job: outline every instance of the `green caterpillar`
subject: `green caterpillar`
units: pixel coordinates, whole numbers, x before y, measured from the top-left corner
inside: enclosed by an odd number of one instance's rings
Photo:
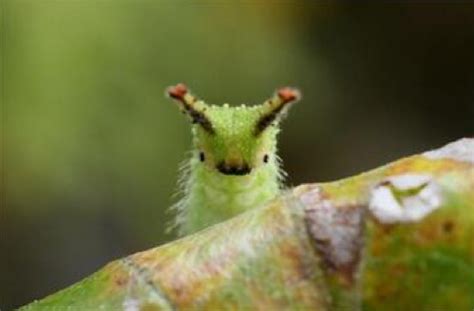
[[[177,101],[182,111],[189,116],[193,124],[192,129],[194,147],[191,158],[184,168],[180,181],[184,196],[173,208],[177,213],[175,224],[180,235],[186,235],[227,219],[242,212],[260,205],[275,197],[281,190],[281,183],[283,175],[276,152],[279,122],[291,104],[300,99],[300,92],[291,88],[281,88],[272,98],[257,106],[229,107],[226,103],[222,106],[209,105],[191,95],[185,85],[179,84],[167,89],[168,95]]]

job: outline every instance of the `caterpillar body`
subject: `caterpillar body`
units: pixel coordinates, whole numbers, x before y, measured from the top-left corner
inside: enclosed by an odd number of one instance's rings
[[[278,90],[274,96],[260,105],[231,107],[227,103],[222,106],[209,105],[193,96],[183,83],[167,89],[167,94],[176,101],[183,112],[188,115],[192,122],[193,149],[191,158],[187,163],[181,177],[182,198],[174,206],[177,215],[174,225],[178,230],[178,235],[187,235],[229,218],[249,209],[257,207],[272,199],[281,191],[283,172],[280,167],[277,155],[277,135],[280,130],[279,123],[291,104],[299,100],[300,94],[296,89],[284,88]]]

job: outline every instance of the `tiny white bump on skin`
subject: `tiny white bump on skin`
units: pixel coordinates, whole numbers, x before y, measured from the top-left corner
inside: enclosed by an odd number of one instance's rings
[[[369,209],[376,218],[383,223],[406,223],[419,221],[442,205],[441,188],[433,181],[431,177],[427,175],[408,174],[388,178],[375,187],[372,191]],[[406,194],[406,195],[401,194],[398,201],[391,187],[396,188],[396,190],[404,191],[423,187],[419,192],[413,195]]]
[[[474,138],[464,138],[448,144],[441,148],[423,153],[423,157],[424,156],[431,159],[442,159],[446,158],[459,161],[474,163]]]

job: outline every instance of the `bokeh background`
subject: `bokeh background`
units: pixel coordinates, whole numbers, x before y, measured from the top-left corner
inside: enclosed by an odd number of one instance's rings
[[[289,174],[288,185],[336,179],[369,169],[400,157],[439,146],[461,137],[474,135],[474,4],[420,4],[350,5],[261,0],[252,2],[144,0],[133,1],[81,0],[72,1],[24,0],[1,1],[2,113],[2,197],[0,233],[0,309],[8,310],[58,290],[92,273],[110,260],[169,241],[174,237],[164,233],[165,224],[172,216],[165,212],[173,202],[178,166],[190,148],[190,127],[173,103],[164,97],[164,87],[181,81],[210,103],[262,103],[278,86],[299,86],[305,98],[294,107],[284,123],[279,145],[285,168]]]

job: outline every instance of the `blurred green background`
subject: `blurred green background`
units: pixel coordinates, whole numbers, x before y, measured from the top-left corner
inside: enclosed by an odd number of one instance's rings
[[[278,86],[298,86],[305,98],[292,109],[280,137],[280,153],[289,176],[288,185],[336,179],[375,167],[400,157],[439,146],[457,138],[474,135],[474,4],[431,4],[348,5],[262,0],[252,2],[144,0],[135,1],[79,0],[72,1],[1,1],[2,111],[2,178],[0,290],[0,309],[7,310],[60,289],[93,272],[110,260],[169,241],[174,236],[164,234],[164,225],[172,216],[165,212],[173,202],[178,166],[190,148],[190,127],[173,103],[164,97],[164,87],[179,82],[186,82],[194,92],[210,103],[261,104]]]

